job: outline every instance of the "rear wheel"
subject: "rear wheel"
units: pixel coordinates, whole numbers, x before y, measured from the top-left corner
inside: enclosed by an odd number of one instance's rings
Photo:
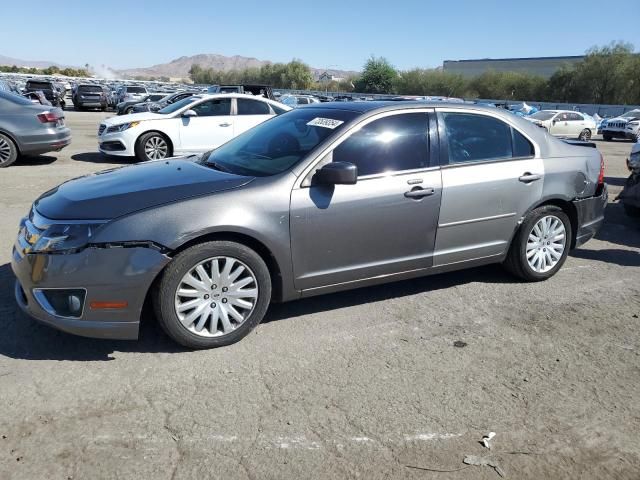
[[[579,135],[578,139],[582,141],[589,141],[591,138],[591,130],[589,129],[584,129]]]
[[[159,323],[167,334],[175,341],[189,348],[211,348],[232,344],[246,336],[264,317],[271,299],[271,281],[268,268],[262,259],[256,252],[241,244],[225,241],[213,241],[193,246],[177,255],[164,272],[154,296],[154,304]]]
[[[142,161],[159,160],[172,156],[172,151],[171,146],[165,136],[157,132],[150,132],[141,136],[136,143],[135,149],[136,157]]]
[[[127,108],[125,112],[125,114],[132,114],[133,112],[133,108],[129,107],[131,108]]]
[[[5,168],[12,164],[17,160],[18,154],[17,147],[9,137],[0,133],[0,168]]]
[[[548,205],[536,209],[529,213],[520,227],[513,240],[504,265],[513,274],[526,281],[539,281],[548,279],[560,269],[566,260],[571,243],[572,235],[571,223],[567,215],[558,206]]]

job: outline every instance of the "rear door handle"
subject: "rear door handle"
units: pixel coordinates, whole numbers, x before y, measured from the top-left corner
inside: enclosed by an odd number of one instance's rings
[[[423,197],[430,196],[435,194],[435,188],[424,188],[418,187],[404,193],[404,196],[407,198],[418,199]]]
[[[541,179],[543,175],[537,174],[533,174],[529,172],[525,172],[522,176],[519,177],[519,181],[525,183],[530,183]]]
[[[222,123],[218,125],[221,127],[228,127],[232,125],[229,123]]]

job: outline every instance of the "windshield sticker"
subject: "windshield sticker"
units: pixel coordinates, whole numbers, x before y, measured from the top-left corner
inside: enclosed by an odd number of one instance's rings
[[[309,126],[316,126],[325,128],[334,129],[344,123],[343,121],[327,118],[323,118],[317,117],[306,124]]]

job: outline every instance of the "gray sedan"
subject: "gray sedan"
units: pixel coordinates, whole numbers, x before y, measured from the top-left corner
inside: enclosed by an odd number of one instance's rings
[[[509,113],[473,105],[408,102],[365,102],[312,105],[273,118],[207,154],[143,163],[72,180],[42,195],[22,223],[13,251],[12,267],[17,277],[15,292],[18,305],[38,320],[68,332],[103,338],[137,338],[141,311],[147,299],[153,304],[160,324],[174,340],[193,349],[228,345],[244,337],[262,320],[270,303],[499,262],[522,281],[541,281],[553,276],[562,266],[569,251],[593,237],[603,221],[607,195],[602,158],[592,144],[560,141],[532,124]]]
[[[16,161],[19,155],[24,154],[34,155],[60,150],[71,143],[71,132],[65,125],[63,111],[59,108],[35,104],[26,98],[9,92],[0,91],[0,168],[9,166]]]

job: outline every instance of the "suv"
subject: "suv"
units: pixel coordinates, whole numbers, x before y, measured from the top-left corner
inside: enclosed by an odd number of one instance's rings
[[[88,108],[98,108],[104,112],[108,106],[108,92],[106,88],[100,85],[90,84],[80,84],[75,89],[72,98],[73,103],[76,109],[81,110]]]
[[[640,109],[636,109],[625,113],[617,117],[609,119],[603,121],[601,127],[601,132],[604,140],[609,141],[613,138],[623,138],[630,139],[634,141],[638,141],[638,135],[640,123]]]
[[[607,197],[603,158],[591,143],[568,144],[509,112],[467,104],[403,102],[356,102],[349,104],[324,103],[292,110],[265,122],[204,154],[139,164],[71,180],[43,194],[22,221],[12,256],[16,299],[21,308],[43,322],[71,333],[104,338],[137,338],[143,304],[153,304],[159,323],[176,342],[195,349],[232,344],[247,335],[262,319],[271,303],[500,262],[519,279],[534,282],[548,279],[560,270],[570,250],[593,238],[603,221]],[[177,123],[194,119],[182,116]]]
[[[53,105],[64,109],[66,103],[64,99],[66,93],[64,89],[59,86],[56,82],[45,80],[37,80],[31,79],[26,82],[25,93],[38,91],[42,91],[48,101]]]
[[[257,96],[261,96],[271,100],[275,100],[273,93],[272,87],[267,85],[245,84],[241,85],[216,85],[212,86],[207,89],[207,94],[230,93],[244,93]]]
[[[142,101],[149,93],[146,88],[147,87],[136,85],[126,85],[121,87],[118,91],[118,103],[131,101],[135,100]]]

